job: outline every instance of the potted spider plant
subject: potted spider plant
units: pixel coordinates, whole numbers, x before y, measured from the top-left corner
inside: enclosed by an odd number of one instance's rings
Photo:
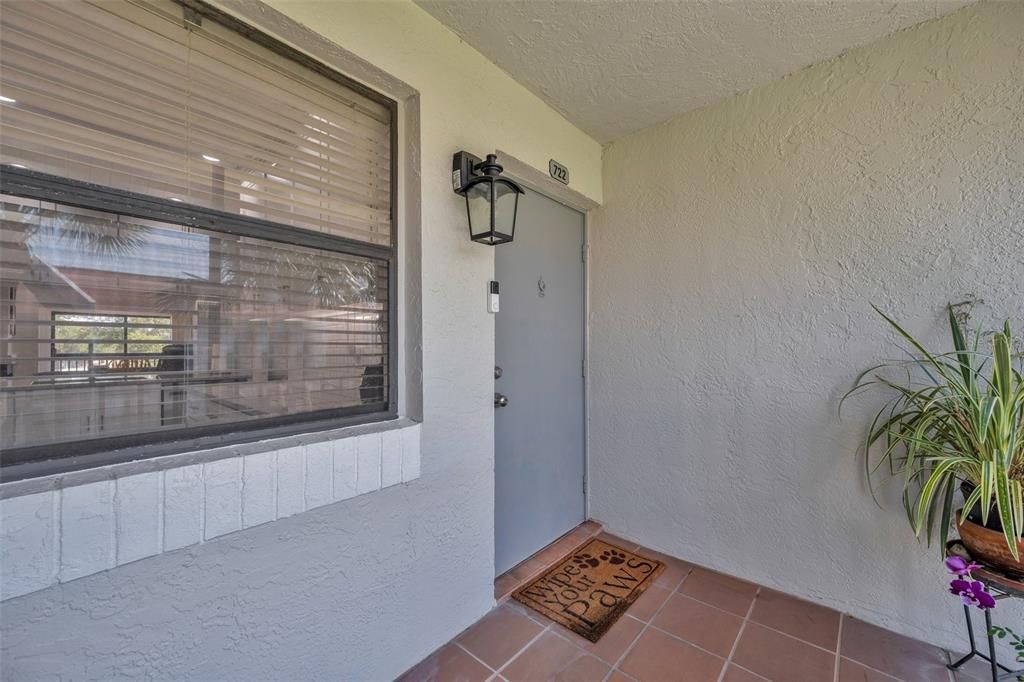
[[[953,352],[931,353],[897,323],[873,306],[910,346],[911,360],[880,364],[863,372],[843,400],[864,390],[880,389],[892,397],[877,413],[866,432],[862,455],[874,497],[872,474],[887,464],[891,474],[903,478],[903,504],[914,534],[930,542],[937,533],[943,549],[954,521],[965,546],[978,561],[1024,576],[1024,420],[1024,382],[1021,371],[1014,367],[1010,322],[992,336],[991,351],[980,349],[981,329],[976,330],[972,344],[968,344],[952,304],[948,308]],[[906,371],[906,381],[893,381],[879,372],[897,367]],[[965,504],[958,510],[957,489],[961,489]]]

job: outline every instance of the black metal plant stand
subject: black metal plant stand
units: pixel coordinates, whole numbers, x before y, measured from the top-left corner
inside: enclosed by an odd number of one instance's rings
[[[994,637],[991,633],[992,623],[990,610],[985,610],[984,615],[988,648],[988,654],[982,652],[977,649],[972,620],[969,606],[964,605],[964,610],[970,644],[970,652],[957,661],[948,665],[950,669],[957,670],[968,661],[975,657],[979,657],[990,664],[993,682],[1001,682],[1005,680],[1014,680],[1024,676],[1024,668],[1015,671],[998,662],[996,656]],[[1009,595],[1001,595],[1005,597]]]
[[[957,670],[975,656],[989,663],[992,682],[1001,682],[1011,680],[1024,679],[1024,669],[1014,670],[998,662],[994,637],[991,633],[992,627],[991,610],[983,610],[987,643],[987,653],[979,650],[977,646],[970,606],[964,605],[964,612],[970,646],[970,651],[957,661],[948,665],[948,669]],[[1015,598],[1024,598],[1024,583],[993,572],[988,569],[981,569],[972,573],[973,578],[983,583],[988,591],[997,601]],[[970,559],[959,541],[951,541],[947,546],[947,555],[955,554]]]

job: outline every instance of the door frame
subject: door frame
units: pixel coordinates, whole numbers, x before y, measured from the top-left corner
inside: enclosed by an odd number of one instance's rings
[[[497,149],[498,162],[504,167],[503,174],[524,186],[528,190],[534,191],[558,203],[582,213],[584,217],[583,249],[581,255],[584,276],[583,287],[583,415],[584,421],[583,428],[583,472],[584,521],[590,518],[590,425],[591,421],[590,406],[590,287],[590,245],[591,211],[600,206],[597,202],[555,180],[548,175],[512,155]]]

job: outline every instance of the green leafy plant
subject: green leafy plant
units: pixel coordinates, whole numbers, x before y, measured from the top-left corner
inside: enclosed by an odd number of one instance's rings
[[[1015,558],[1019,558],[1017,544],[1024,527],[1024,381],[1013,363],[1010,323],[992,337],[991,353],[978,350],[982,332],[978,329],[969,345],[952,304],[948,309],[953,352],[934,354],[875,306],[877,311],[909,345],[910,361],[882,363],[863,372],[842,401],[864,390],[879,389],[893,395],[874,417],[865,435],[863,456],[873,496],[872,474],[887,464],[892,475],[904,477],[903,504],[912,529],[918,537],[925,535],[929,544],[936,530],[945,546],[956,505],[955,494],[959,483],[965,481],[974,487],[965,500],[965,511],[980,503],[983,524],[993,509],[998,515],[1008,547]],[[894,381],[882,375],[882,370],[905,369],[906,381]]]
[[[989,631],[990,636],[1000,639],[1006,639],[1015,652],[1016,656],[1018,662],[1024,662],[1024,636],[1019,635],[1010,628],[999,626],[992,626]]]

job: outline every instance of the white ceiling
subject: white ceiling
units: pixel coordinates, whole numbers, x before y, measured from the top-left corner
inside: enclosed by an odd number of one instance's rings
[[[958,9],[973,0],[415,0],[424,9],[599,142],[605,142],[773,80],[899,30]]]

